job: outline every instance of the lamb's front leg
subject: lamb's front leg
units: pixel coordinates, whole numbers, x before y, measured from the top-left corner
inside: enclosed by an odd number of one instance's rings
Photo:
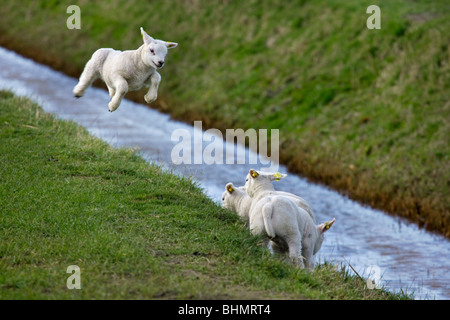
[[[108,105],[109,111],[112,112],[116,110],[119,106],[122,100],[122,99],[128,91],[128,85],[127,81],[123,78],[122,77],[118,77],[118,78],[114,80],[112,90],[110,90],[110,96],[112,93],[114,94],[111,99],[111,100]]]
[[[314,256],[312,250],[308,247],[304,245],[303,244],[302,251],[302,255],[304,259],[306,269],[313,270],[314,268]]]
[[[112,99],[115,94],[115,90],[116,91],[114,88],[107,86],[110,97]]]
[[[289,257],[294,264],[298,267],[303,269],[305,266],[304,262],[304,258],[302,255],[302,250],[301,235],[297,233],[295,233],[290,236],[286,241],[288,245],[289,249]]]
[[[150,87],[147,93],[144,97],[144,98],[147,103],[151,103],[157,99],[157,93],[161,79],[161,77],[159,73],[155,71],[147,80],[144,84]]]

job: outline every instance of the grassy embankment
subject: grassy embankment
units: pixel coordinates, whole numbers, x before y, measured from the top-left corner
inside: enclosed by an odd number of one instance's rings
[[[262,239],[251,236],[237,216],[213,203],[192,181],[161,171],[159,167],[147,163],[132,150],[113,148],[102,141],[89,135],[85,129],[73,123],[56,119],[25,98],[19,98],[6,91],[0,91],[0,299],[71,299],[161,298],[264,299],[270,298],[293,299],[394,299],[407,297],[388,293],[384,290],[370,290],[365,287],[365,282],[345,271],[337,271],[329,264],[322,264],[312,273],[297,269],[272,257],[262,246]],[[67,269],[69,265],[78,265],[81,270],[81,290],[66,289]]]
[[[69,3],[57,1],[23,1],[18,6],[16,1],[6,0],[0,8],[0,43],[75,76],[79,75],[93,51],[100,47],[123,49],[137,48],[141,44],[140,25],[157,38],[178,42],[180,46],[170,52],[162,74],[160,97],[155,106],[179,119],[189,121],[203,119],[204,127],[231,128],[277,128],[281,130],[281,160],[293,171],[326,184],[360,201],[410,219],[448,236],[450,232],[449,162],[450,54],[450,9],[447,1],[370,1],[381,6],[381,30],[368,30],[365,24],[367,3],[356,0],[341,2],[327,0],[313,1],[229,1],[225,2],[189,1],[111,1],[95,4],[89,1],[77,1],[82,11],[82,30],[68,30],[65,25],[68,14],[64,13]],[[142,102],[143,93],[129,97]]]

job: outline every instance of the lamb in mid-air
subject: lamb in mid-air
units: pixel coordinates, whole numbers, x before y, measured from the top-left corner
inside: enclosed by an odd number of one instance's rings
[[[133,91],[140,90],[143,86],[150,87],[144,98],[147,103],[151,103],[157,99],[157,93],[161,77],[157,70],[163,66],[168,49],[174,48],[179,44],[155,39],[150,36],[141,28],[144,44],[135,50],[120,51],[109,48],[97,49],[87,63],[80,77],[78,84],[74,87],[73,92],[74,96],[78,98],[83,96],[85,91],[96,79],[100,78],[106,83],[111,99],[108,105],[109,111],[112,112],[118,108],[123,98],[128,91]]]

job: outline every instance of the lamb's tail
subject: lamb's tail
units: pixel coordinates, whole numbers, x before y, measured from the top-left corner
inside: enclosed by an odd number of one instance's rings
[[[271,238],[275,238],[276,235],[274,229],[273,230],[272,219],[273,208],[272,204],[265,204],[262,209],[262,214],[264,225],[266,232],[270,239]]]

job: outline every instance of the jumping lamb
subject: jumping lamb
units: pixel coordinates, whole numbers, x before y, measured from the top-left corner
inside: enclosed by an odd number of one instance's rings
[[[174,48],[179,44],[155,39],[148,35],[142,28],[140,28],[144,44],[135,50],[120,51],[109,48],[97,49],[87,63],[80,77],[79,82],[73,89],[74,96],[78,98],[83,96],[86,89],[91,86],[96,79],[100,78],[106,83],[111,99],[108,105],[109,112],[113,112],[118,108],[123,98],[128,91],[133,91],[140,90],[143,86],[150,87],[144,98],[147,103],[151,103],[157,99],[157,93],[161,77],[156,70],[163,67],[168,49]]]

